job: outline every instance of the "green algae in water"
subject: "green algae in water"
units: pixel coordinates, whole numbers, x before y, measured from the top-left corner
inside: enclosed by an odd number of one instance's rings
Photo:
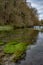
[[[0,42],[0,46],[4,44],[1,40]]]
[[[15,41],[14,43],[14,41],[10,41],[9,43],[8,41],[8,44],[13,45],[15,45],[19,43],[20,42]]]
[[[17,53],[18,51],[21,52],[25,50],[26,46],[26,44],[24,43],[19,43],[15,45],[13,44],[6,44],[4,48],[4,52],[9,54],[12,53]]]
[[[8,54],[12,54],[13,56],[13,60],[15,63],[17,59],[18,61],[22,56],[26,50],[27,46],[27,44],[25,43],[18,43],[16,44],[6,44],[3,50],[4,52],[4,53]]]

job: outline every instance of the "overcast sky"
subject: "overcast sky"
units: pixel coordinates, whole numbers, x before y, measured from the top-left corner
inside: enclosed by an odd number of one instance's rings
[[[36,8],[37,8],[39,14],[39,18],[42,19],[43,19],[43,0],[27,0],[27,2],[31,2],[31,5]]]

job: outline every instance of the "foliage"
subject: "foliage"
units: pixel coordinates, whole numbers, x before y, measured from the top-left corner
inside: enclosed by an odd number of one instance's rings
[[[1,40],[0,43],[0,45],[3,45],[4,44]]]
[[[43,25],[43,20],[42,21],[41,19],[40,24]]]
[[[23,57],[21,56],[25,53],[27,45],[26,43],[21,43],[23,42],[15,44],[15,42],[12,44],[6,44],[3,50],[5,52],[3,53],[9,54],[13,54],[12,57],[11,57],[14,62],[15,62],[21,58]]]
[[[14,43],[8,44],[5,45],[4,50],[5,53],[10,53],[8,54],[13,53],[14,53],[14,54],[18,52],[23,52],[25,50],[26,44],[24,43],[19,43],[17,44],[16,42],[16,46],[14,41]]]
[[[14,8],[16,5],[16,0],[14,0]]]
[[[19,1],[13,0],[0,0],[0,4],[1,2],[0,7],[1,11],[0,12],[1,15],[0,20],[0,24],[3,25],[14,25],[16,27],[20,27],[24,26],[24,27],[36,24],[38,24],[37,20],[38,22],[38,17],[37,10],[34,8],[29,8],[29,6],[27,6],[26,1],[27,0],[17,0]]]

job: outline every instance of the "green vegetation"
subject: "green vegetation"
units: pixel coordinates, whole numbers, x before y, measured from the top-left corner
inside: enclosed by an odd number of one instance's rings
[[[0,45],[3,45],[4,44],[1,40],[0,43]]]
[[[8,25],[6,26],[0,26],[0,31],[8,31],[13,30],[13,27]]]
[[[16,41],[11,41],[6,44],[15,45],[19,43]]]
[[[21,58],[21,57],[24,53],[26,50],[27,44],[25,43],[17,43],[15,46],[15,42],[12,44],[6,44],[4,48],[4,53],[9,54],[13,54],[13,58],[14,60],[15,61]]]
[[[0,42],[0,47],[3,46],[2,51],[3,52],[2,55],[4,52],[5,57],[6,55],[10,55],[12,56],[8,59],[11,59],[12,62],[12,60],[16,62],[17,61],[24,57],[23,54],[25,54],[26,50],[27,50],[27,46],[34,43],[35,40],[36,42],[36,38],[34,37],[37,37],[38,31],[34,31],[31,27],[31,29],[26,29],[28,28],[24,29],[18,29],[10,31],[2,31],[4,32],[0,31],[0,38],[1,42],[0,40],[1,44]],[[0,50],[1,50],[1,49],[0,48]],[[1,55],[0,54],[0,56],[1,56]]]
[[[3,46],[3,50],[2,51],[5,55],[9,54],[14,55],[13,57],[14,61],[15,61],[21,58],[21,56],[25,53],[26,49],[29,44],[33,43],[34,40],[33,40],[35,36],[37,36],[36,30],[35,32],[32,28],[30,29],[25,29],[27,27],[35,25],[36,25],[40,24],[37,22],[39,22],[38,18],[38,14],[36,9],[31,7],[31,9],[28,5],[27,7],[26,0],[0,0],[0,41],[1,39],[0,43],[0,47],[2,45]],[[24,28],[24,29],[20,29],[21,28]],[[19,28],[19,29],[15,29],[18,28]]]
[[[41,24],[43,27],[43,18],[40,22],[40,26]]]
[[[24,43],[19,43],[15,45],[15,43],[11,44],[6,44],[4,48],[4,52],[6,53],[10,53],[8,54],[12,53],[21,52],[25,50],[26,44]]]

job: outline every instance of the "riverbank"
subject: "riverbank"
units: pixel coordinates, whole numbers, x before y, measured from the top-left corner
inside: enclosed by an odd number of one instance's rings
[[[8,31],[13,30],[13,26],[7,25],[3,25],[5,26],[0,26],[0,31]]]
[[[35,41],[36,41],[36,38],[38,33],[38,31],[36,31],[31,28],[28,29],[26,28],[26,29],[16,29],[16,30],[12,30],[12,31],[4,31],[4,32],[2,31],[2,32],[0,32],[0,48],[2,49],[0,51],[1,51],[1,53],[4,53],[4,55],[0,55],[1,57],[0,58],[2,58],[0,60],[2,59],[3,63],[5,62],[5,60],[7,60],[7,57],[10,58],[8,59],[8,62],[10,62],[10,60],[12,61],[11,59],[13,59],[13,61],[18,61],[20,59],[20,60],[24,58],[27,48],[28,45],[30,45],[30,44],[34,44]],[[9,55],[11,56],[9,57]],[[6,56],[8,56],[6,57]],[[5,58],[6,58],[6,59]],[[4,59],[5,59],[5,60]],[[9,60],[10,59],[10,60]]]

